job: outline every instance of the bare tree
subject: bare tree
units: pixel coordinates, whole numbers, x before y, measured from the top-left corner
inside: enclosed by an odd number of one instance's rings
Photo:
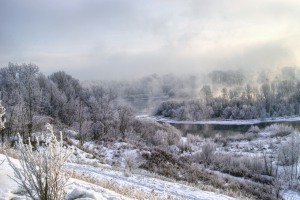
[[[128,106],[119,106],[117,109],[119,121],[119,130],[124,140],[126,130],[129,126],[130,125],[130,121],[132,120],[134,116],[134,112],[132,108]]]
[[[207,166],[212,163],[213,156],[216,149],[216,147],[214,143],[210,141],[209,141],[202,146],[202,150],[200,156],[202,162],[204,163],[205,167],[209,167]]]
[[[131,172],[137,168],[145,162],[141,159],[140,158],[135,151],[126,150],[124,154],[123,155],[123,156],[125,160],[126,168]]]

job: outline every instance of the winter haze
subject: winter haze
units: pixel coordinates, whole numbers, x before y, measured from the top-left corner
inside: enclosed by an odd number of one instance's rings
[[[42,72],[48,75],[56,71],[62,70],[81,80],[87,80],[100,79],[104,80],[130,78],[135,78],[155,73],[160,75],[170,73],[175,74],[205,72],[216,69],[261,68],[274,68],[286,66],[299,66],[299,38],[300,2],[290,0],[286,1],[268,0],[241,1],[237,0],[223,1],[188,0],[182,1],[136,1],[132,0],[124,1],[81,1],[77,0],[57,1],[26,1],[4,0],[0,2],[0,67],[6,67],[8,62],[19,63],[33,63],[39,66]]]

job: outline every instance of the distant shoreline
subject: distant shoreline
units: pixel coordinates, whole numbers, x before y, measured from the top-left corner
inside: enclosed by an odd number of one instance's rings
[[[178,124],[213,124],[232,125],[252,125],[261,123],[272,122],[283,122],[300,121],[300,116],[280,117],[274,119],[270,118],[266,118],[263,120],[256,119],[246,120],[230,120],[218,119],[214,120],[198,121],[179,121],[168,118],[167,118],[160,116],[140,115],[139,115],[135,118],[147,120],[149,119],[152,120],[159,122],[169,123]]]

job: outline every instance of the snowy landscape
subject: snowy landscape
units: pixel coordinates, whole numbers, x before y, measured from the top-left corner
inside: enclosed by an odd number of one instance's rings
[[[256,199],[248,195],[242,195],[237,192],[225,190],[207,182],[201,181],[196,184],[191,184],[186,181],[179,181],[173,178],[169,178],[143,169],[134,168],[134,170],[128,172],[129,168],[130,157],[134,157],[134,162],[139,162],[139,156],[144,150],[134,148],[130,143],[122,142],[110,143],[109,146],[96,144],[93,142],[87,142],[84,146],[75,147],[69,161],[65,166],[68,171],[72,171],[72,176],[68,181],[65,188],[66,194],[65,199],[140,199],[144,198],[151,199],[249,199]],[[222,179],[226,180],[227,184],[244,184],[255,180],[260,182],[259,187],[263,184],[274,181],[272,176],[256,176],[261,173],[263,174],[267,173],[264,164],[258,160],[268,159],[266,164],[270,167],[272,163],[271,157],[282,150],[287,151],[291,150],[285,144],[295,146],[296,155],[298,154],[300,134],[291,127],[275,124],[263,130],[259,130],[253,126],[249,133],[231,138],[222,138],[218,137],[214,138],[214,142],[199,138],[189,135],[185,138],[181,138],[188,146],[183,152],[175,146],[169,150],[183,157],[190,157],[194,160],[201,159],[201,153],[206,148],[211,148],[204,162],[204,166],[208,164],[208,168],[199,165],[200,169],[211,176],[213,178],[218,177],[217,184],[225,184]],[[6,156],[0,154],[0,161],[4,161],[0,169],[1,172],[0,177],[5,183],[0,189],[0,199],[26,199],[26,192],[21,189],[17,182],[13,180],[14,172],[7,160]],[[297,185],[297,180],[290,179],[288,174],[292,173],[289,166],[277,166],[281,176],[277,177],[280,182],[280,193],[284,199],[297,199],[300,197],[297,191],[289,189],[289,184],[293,181]],[[13,155],[14,150],[2,146],[2,154],[5,149],[9,155]],[[68,144],[72,143],[74,147],[79,145],[79,141],[75,139],[71,139]],[[8,158],[19,168],[21,168],[19,161],[13,158]],[[234,164],[234,168],[226,168],[226,164],[229,158],[229,165]],[[299,170],[296,163],[295,174]],[[215,158],[209,158],[213,153]],[[288,155],[292,152],[285,152]],[[246,176],[240,180],[241,176]]]
[[[288,0],[254,0],[250,1],[230,0],[146,0],[142,1],[128,0],[55,0],[47,1],[25,0],[0,0],[0,200],[196,200],[300,200],[300,25],[300,1]]]
[[[56,72],[47,77],[39,71],[39,67],[33,64],[17,64],[9,63],[8,66],[0,69],[1,101],[1,130],[0,165],[1,179],[8,183],[0,187],[2,199],[44,199],[75,199],[268,199],[299,199],[300,152],[299,109],[298,68],[286,67],[277,72],[280,82],[264,83],[253,86],[248,85],[251,79],[245,77],[241,71],[236,72],[239,81],[228,82],[226,87],[212,79],[207,84],[195,79],[195,90],[187,90],[189,95],[183,98],[180,93],[176,94],[164,89],[170,80],[168,76],[151,76],[147,78],[137,79],[131,82],[124,81],[114,82],[89,81],[81,82],[64,72]],[[177,82],[184,84],[188,81],[183,77],[177,77]],[[180,91],[175,84],[171,84],[174,91]],[[177,123],[187,129],[176,128]],[[234,96],[229,96],[232,91],[236,92]],[[213,96],[221,90],[220,96]],[[292,82],[290,76],[296,77]],[[236,128],[243,125],[242,129]]]

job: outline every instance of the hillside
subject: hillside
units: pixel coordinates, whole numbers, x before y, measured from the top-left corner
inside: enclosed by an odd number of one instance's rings
[[[121,171],[117,171],[106,167],[96,167],[71,163],[67,163],[67,167],[80,174],[86,174],[82,176],[90,176],[89,180],[93,179],[102,180],[103,182],[108,181],[116,185],[123,188],[124,191],[130,188],[130,192],[140,193],[143,194],[143,192],[163,195],[165,191],[166,195],[168,190],[173,196],[183,197],[182,199],[216,200],[232,200],[235,199],[227,196],[201,190],[191,186],[187,186],[179,183],[166,181],[143,175],[131,175],[130,177],[126,177]],[[83,200],[91,200],[93,199],[98,200],[107,199],[111,200],[118,199],[132,199],[132,198],[124,196],[113,191],[78,179],[71,178],[68,183],[66,190],[68,194],[65,199],[66,200],[80,199]],[[17,184],[9,177],[13,177],[13,171],[6,160],[0,167],[0,179],[2,183],[0,187],[0,200],[17,199],[26,199],[26,195],[22,193]],[[0,160],[2,161],[6,157],[2,154],[0,154]],[[12,158],[12,160],[15,164],[19,164],[17,160]]]

